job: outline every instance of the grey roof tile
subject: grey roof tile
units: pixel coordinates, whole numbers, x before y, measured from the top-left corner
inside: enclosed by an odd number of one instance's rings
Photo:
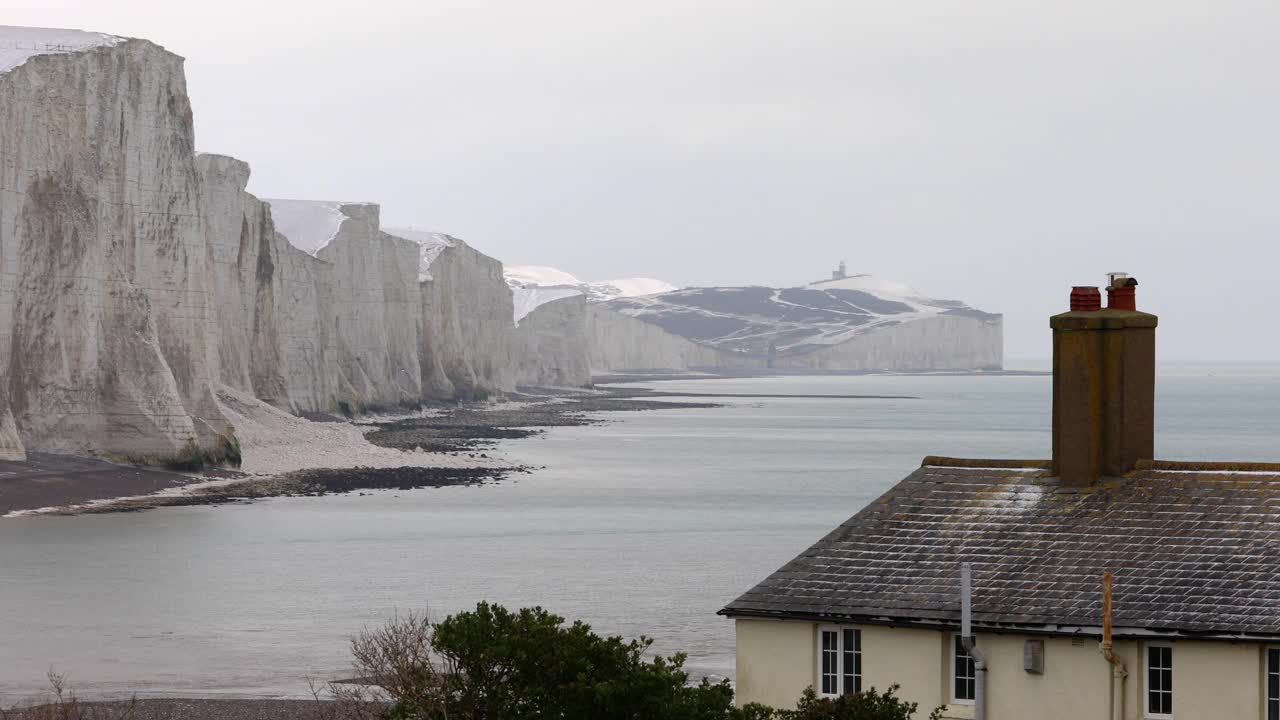
[[[959,619],[959,563],[969,561],[974,568],[974,622],[981,624],[1096,626],[1101,623],[1101,574],[1108,569],[1115,575],[1115,626],[1159,631],[1280,636],[1280,474],[1142,470],[1083,489],[1063,487],[1046,471],[924,466],[721,611],[729,616],[759,614],[838,618],[862,617],[953,622]]]

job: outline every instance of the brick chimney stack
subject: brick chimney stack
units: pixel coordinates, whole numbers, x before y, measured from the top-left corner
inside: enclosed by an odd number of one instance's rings
[[[1108,307],[1102,310],[1098,288],[1074,287],[1070,298],[1071,311],[1050,318],[1053,335],[1053,471],[1069,486],[1088,486],[1102,477],[1118,476],[1133,469],[1139,460],[1153,458],[1154,439],[1155,335],[1157,316],[1136,310],[1136,280],[1123,273],[1110,273],[1107,287]]]

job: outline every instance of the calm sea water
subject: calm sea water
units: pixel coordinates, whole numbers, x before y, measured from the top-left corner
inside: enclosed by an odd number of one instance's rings
[[[914,395],[912,400],[728,399],[723,409],[613,413],[605,426],[560,429],[504,446],[511,459],[547,468],[503,484],[325,498],[280,499],[249,505],[72,518],[25,518],[0,521],[0,702],[37,692],[49,667],[66,672],[83,695],[136,691],[153,694],[307,695],[307,678],[331,679],[347,672],[347,637],[398,610],[426,608],[441,616],[484,599],[516,606],[536,604],[593,624],[599,632],[653,636],[662,652],[684,649],[697,673],[732,675],[733,626],[714,612],[910,472],[926,454],[1003,457],[1048,457],[1050,396],[1048,377],[860,376],[661,382],[660,389],[696,392]],[[1280,368],[1224,368],[1172,371],[1159,380],[1158,456],[1168,459],[1280,460]]]

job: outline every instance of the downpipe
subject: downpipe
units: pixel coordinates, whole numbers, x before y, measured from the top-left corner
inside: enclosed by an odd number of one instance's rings
[[[1109,708],[1110,720],[1125,720],[1125,683],[1128,673],[1122,659],[1114,653],[1112,639],[1112,597],[1113,575],[1108,570],[1103,577],[1103,599],[1102,603],[1103,619],[1103,638],[1100,644],[1100,651],[1111,667]]]
[[[985,657],[977,648],[975,639],[972,634],[971,617],[972,574],[970,562],[961,563],[961,600],[962,620],[961,643],[974,662],[975,677],[974,710],[975,720],[986,720],[986,693],[987,665]]]
[[[962,637],[961,643],[974,661],[975,677],[975,700],[974,704],[975,720],[986,720],[986,690],[987,668],[985,657],[977,647],[975,640],[972,636],[967,635]]]
[[[1099,645],[1104,658],[1112,665],[1112,672],[1110,680],[1110,701],[1109,716],[1111,720],[1125,720],[1125,683],[1128,673],[1122,659],[1115,655],[1111,643],[1104,642]]]

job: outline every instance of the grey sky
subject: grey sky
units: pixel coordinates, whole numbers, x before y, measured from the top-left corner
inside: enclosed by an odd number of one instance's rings
[[[0,23],[80,28],[148,38],[185,57],[199,149],[235,155],[254,167],[250,190],[263,197],[370,200],[382,203],[384,221],[450,232],[508,263],[554,265],[588,280],[644,274],[680,284],[796,284],[820,278],[842,257],[854,272],[871,272],[1005,314],[1008,356],[1048,355],[1047,314],[1064,309],[1070,284],[1099,284],[1108,270],[1126,270],[1140,279],[1139,304],[1162,315],[1161,350],[1164,358],[1280,360],[1280,332],[1268,315],[1276,306],[1280,232],[1280,2],[1273,0],[858,2],[683,0],[335,2],[6,1]]]

